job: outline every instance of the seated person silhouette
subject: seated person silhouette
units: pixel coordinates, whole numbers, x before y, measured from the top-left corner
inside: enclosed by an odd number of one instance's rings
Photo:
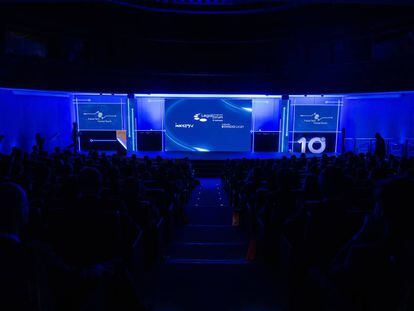
[[[2,203],[0,206],[0,263],[0,309],[7,306],[7,310],[34,310],[36,303],[31,292],[35,289],[34,270],[33,261],[30,261],[31,257],[21,240],[21,230],[28,220],[28,203],[26,195],[23,189],[15,183],[0,183],[0,199]]]
[[[102,189],[102,174],[95,168],[85,167],[80,173],[78,180],[79,191],[77,199],[73,201],[63,210],[57,209],[51,213],[48,236],[56,252],[71,264],[78,266],[86,266],[109,260],[117,259],[121,254],[121,227],[119,213],[116,211],[106,211],[104,207],[106,203],[101,197]]]

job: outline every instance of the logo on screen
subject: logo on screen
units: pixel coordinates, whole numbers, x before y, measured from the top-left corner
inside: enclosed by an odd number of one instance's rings
[[[198,113],[194,115],[194,120],[201,122],[206,122],[207,120],[207,118],[199,116],[202,114],[200,113]]]
[[[206,121],[210,120],[213,122],[223,122],[223,114],[208,114],[198,113],[194,115],[193,118],[195,121],[204,122],[208,122]]]
[[[297,142],[301,144],[301,153],[306,153],[306,146],[310,152],[314,154],[319,154],[324,152],[326,148],[326,138],[324,137],[314,137],[307,141],[306,137],[301,137]]]
[[[307,123],[309,123],[317,125],[324,125],[328,124],[328,122],[323,120],[331,120],[334,118],[330,116],[322,116],[318,113],[314,113],[310,115],[305,115],[301,114],[300,117],[304,118],[304,122]]]
[[[181,124],[175,123],[175,128],[187,128],[185,129],[193,128],[194,126],[194,124],[187,124],[189,123],[185,124]]]
[[[112,118],[117,118],[117,115],[107,115],[105,114],[101,111],[97,111],[93,113],[89,113],[85,112],[83,114],[84,116],[88,116],[87,119],[89,121],[95,121],[99,123],[112,123]]]

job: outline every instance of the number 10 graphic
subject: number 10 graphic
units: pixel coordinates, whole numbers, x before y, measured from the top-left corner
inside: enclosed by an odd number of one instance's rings
[[[301,137],[297,142],[301,144],[301,153],[306,153],[306,148],[308,148],[310,152],[314,154],[318,154],[323,153],[326,148],[326,141],[325,137],[315,137],[311,138],[308,142],[305,137]],[[315,147],[315,143],[316,144],[320,145]]]

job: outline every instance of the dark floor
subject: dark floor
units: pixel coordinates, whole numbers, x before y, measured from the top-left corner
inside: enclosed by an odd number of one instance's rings
[[[278,287],[275,276],[271,276],[267,269],[258,264],[247,261],[246,256],[248,240],[238,228],[232,226],[232,212],[228,204],[228,199],[220,183],[220,179],[206,179],[200,179],[201,185],[194,190],[186,211],[189,218],[189,224],[181,229],[177,233],[171,246],[167,252],[165,261],[155,269],[150,278],[144,291],[145,301],[151,310],[164,311],[171,310],[192,310],[196,311],[209,310],[238,310],[243,311],[282,310],[281,303],[284,300]]]

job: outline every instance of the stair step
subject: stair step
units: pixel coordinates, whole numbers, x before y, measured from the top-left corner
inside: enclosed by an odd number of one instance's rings
[[[240,259],[193,259],[182,258],[178,259],[169,259],[165,262],[168,264],[180,264],[199,265],[245,265],[251,263],[247,260],[242,258]]]
[[[240,228],[229,226],[213,226],[207,225],[203,226],[196,226],[186,226],[181,229],[177,234],[175,241],[179,243],[197,242],[202,243],[206,243],[228,242],[232,243],[245,241],[243,236],[239,229]]]
[[[246,256],[247,248],[247,244],[239,242],[233,243],[225,243],[221,242],[217,243],[206,242],[208,243],[192,242],[187,243],[178,243],[173,245],[172,249],[169,253],[171,259],[179,259],[186,258],[184,259],[205,260],[231,260],[238,259],[242,258]]]
[[[230,230],[231,227],[233,231],[234,227],[230,225],[210,224],[189,224],[185,227],[192,228],[222,228],[226,228]]]

